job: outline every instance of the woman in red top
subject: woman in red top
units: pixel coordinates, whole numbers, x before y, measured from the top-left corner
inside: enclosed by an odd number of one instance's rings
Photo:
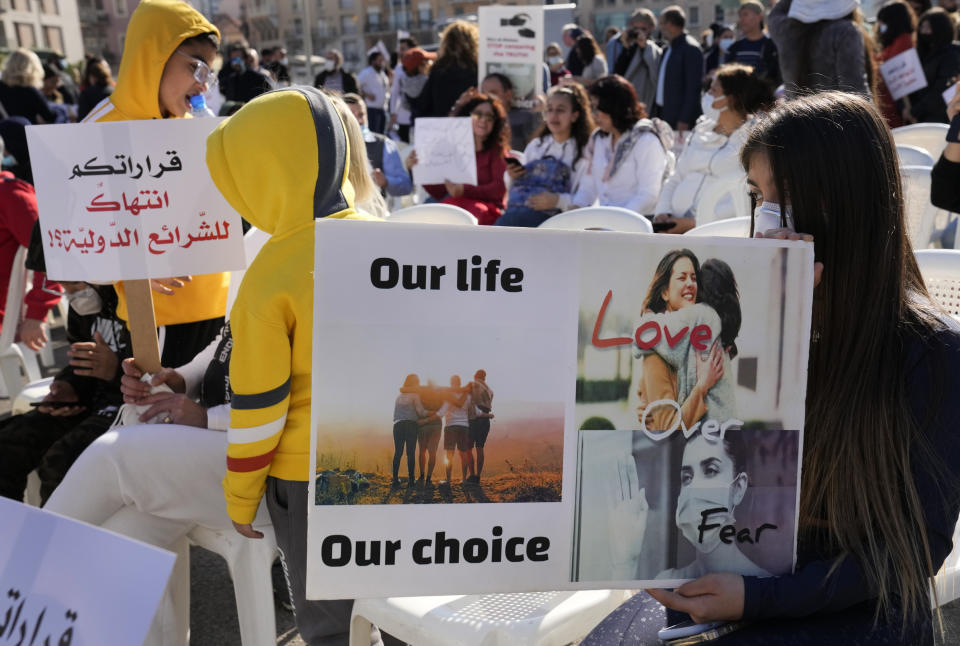
[[[500,216],[504,208],[507,189],[504,180],[506,169],[505,153],[509,151],[510,130],[505,111],[498,99],[491,95],[477,94],[460,108],[454,116],[471,116],[473,120],[473,131],[476,151],[477,185],[465,185],[448,181],[443,184],[424,185],[426,192],[442,203],[458,206],[472,213],[481,225],[492,225]],[[416,163],[415,151],[408,162],[408,166]]]
[[[879,58],[880,63],[886,62],[893,57],[915,47],[916,17],[909,5],[899,0],[893,0],[884,4],[878,13],[876,26],[879,42],[883,48]],[[878,97],[880,110],[889,128],[904,126],[903,114],[907,98],[895,102],[882,78],[878,85]]]

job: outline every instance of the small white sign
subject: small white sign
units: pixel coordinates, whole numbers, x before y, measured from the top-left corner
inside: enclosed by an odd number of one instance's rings
[[[70,519],[4,498],[0,498],[0,585],[0,638],[4,644],[78,646],[143,644],[176,558],[174,554]]]
[[[441,184],[448,181],[470,185],[477,185],[476,154],[473,133],[472,117],[454,117],[450,118],[417,118],[414,144],[417,156],[417,162],[413,169],[414,182],[421,185],[430,184]]]
[[[485,77],[493,73],[499,73],[509,77],[514,87],[514,105],[520,107],[530,107],[537,96],[543,92],[544,6],[498,6],[479,7],[478,14],[480,40],[477,88]]]
[[[27,128],[48,276],[53,279],[110,281],[211,273],[244,268],[241,219],[212,182],[205,162],[206,138],[222,119],[213,118],[48,125]]]
[[[927,87],[926,78],[916,50],[911,48],[881,64],[879,68],[884,81],[893,99],[897,100],[911,93]]]

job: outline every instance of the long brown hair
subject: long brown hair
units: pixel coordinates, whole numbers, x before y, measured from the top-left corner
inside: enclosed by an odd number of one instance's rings
[[[486,151],[498,146],[504,155],[510,150],[509,146],[511,134],[506,112],[501,102],[494,95],[478,94],[471,99],[458,110],[455,116],[471,116],[473,110],[479,105],[486,103],[490,105],[494,115],[494,123],[490,133],[483,142],[482,149]]]
[[[682,258],[686,258],[692,262],[698,288],[696,302],[701,302],[701,297],[699,289],[701,278],[701,269],[698,257],[689,249],[683,248],[670,251],[662,257],[656,269],[642,307],[644,312],[648,311],[661,314],[667,310],[667,304],[662,295],[668,288],[675,263]]]
[[[760,119],[742,151],[742,165],[749,171],[751,160],[766,156],[784,213],[789,202],[796,229],[814,236],[815,256],[826,267],[815,293],[807,389],[800,513],[801,540],[830,553],[854,557],[862,567],[871,591],[878,593],[876,619],[898,615],[906,628],[908,621],[930,617],[929,582],[934,572],[923,513],[912,471],[915,461],[934,469],[939,464],[921,430],[930,420],[915,420],[911,413],[905,379],[904,341],[915,335],[928,340],[941,324],[915,262],[904,219],[903,189],[891,135],[877,111],[859,95],[825,92],[784,103]],[[934,413],[939,402],[933,393],[929,410]]]
[[[595,128],[588,96],[584,87],[578,83],[571,83],[563,86],[558,85],[551,88],[547,95],[548,100],[554,96],[564,96],[570,103],[572,111],[578,112],[579,116],[571,125],[570,135],[577,144],[577,153],[574,160],[574,164],[579,160]],[[551,135],[550,130],[545,120],[533,138],[541,138]]]
[[[457,20],[449,25],[443,32],[436,65],[437,69],[443,69],[449,66],[458,66],[476,69],[478,64],[479,38],[478,27],[474,24],[461,20]]]

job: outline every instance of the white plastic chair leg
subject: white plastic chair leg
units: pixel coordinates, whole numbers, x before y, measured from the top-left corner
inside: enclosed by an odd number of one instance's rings
[[[247,540],[238,553],[234,562],[229,564],[234,586],[242,644],[248,646],[273,643],[276,638],[276,631],[271,570],[275,555],[275,548],[261,544],[261,540]]]
[[[24,503],[34,507],[40,507],[41,500],[40,489],[40,480],[37,471],[33,470],[28,475],[24,498]]]
[[[17,345],[20,349],[23,366],[28,382],[39,381],[42,377],[37,358],[37,353],[22,343],[17,342]]]
[[[351,618],[350,641],[349,646],[369,646],[370,642],[370,635],[372,628],[372,623],[364,617],[355,613]]]
[[[190,623],[190,544],[188,539],[184,536],[173,545],[172,549],[177,555],[169,585],[169,591],[172,596],[175,619],[177,629],[176,636],[176,643],[185,646],[189,645]]]
[[[0,375],[2,375],[3,387],[0,394],[11,399],[15,399],[23,387],[23,381],[21,376],[20,367],[23,361],[21,351],[18,344],[12,344],[0,357]]]

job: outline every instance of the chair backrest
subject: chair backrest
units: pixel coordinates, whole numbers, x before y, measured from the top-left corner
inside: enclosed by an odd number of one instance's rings
[[[932,167],[935,162],[934,158],[924,149],[914,145],[901,144],[897,144],[896,149],[899,159],[900,166],[927,166]]]
[[[720,220],[697,226],[687,231],[684,235],[693,236],[710,236],[733,237],[745,238],[749,236],[751,217],[737,217]]]
[[[391,222],[411,222],[435,224],[468,225],[477,226],[477,218],[464,209],[453,205],[436,203],[411,206],[391,213],[386,219]]]
[[[920,123],[892,129],[895,144],[899,145],[903,144],[915,146],[927,151],[934,160],[938,159],[946,146],[946,135],[949,129],[946,124],[936,123]]]
[[[255,227],[251,227],[244,236],[244,250],[248,268],[265,243],[270,239],[270,235]],[[226,315],[228,320],[246,269],[241,270],[236,270],[231,272],[228,293]]]
[[[932,297],[955,318],[960,319],[960,250],[925,249],[914,252],[916,259],[925,284]]]
[[[737,180],[728,182],[718,181],[709,183],[708,187],[699,196],[696,207],[696,219],[698,227],[718,220],[716,213],[717,207],[723,198],[728,194],[733,202],[736,217],[750,217],[750,208],[749,195],[745,177],[741,177]]]
[[[577,209],[560,213],[549,218],[540,224],[539,228],[576,230],[595,229],[601,229],[614,231],[652,233],[653,229],[650,220],[643,216],[626,208],[616,207],[595,206]]]
[[[0,352],[13,345],[24,307],[24,296],[26,289],[27,270],[25,265],[27,252],[27,247],[18,247],[12,262],[0,337]]]
[[[901,166],[900,170],[904,189],[905,207],[905,217],[909,236],[914,249],[923,249],[929,247],[937,211],[930,200],[931,188],[931,168],[920,166]]]

